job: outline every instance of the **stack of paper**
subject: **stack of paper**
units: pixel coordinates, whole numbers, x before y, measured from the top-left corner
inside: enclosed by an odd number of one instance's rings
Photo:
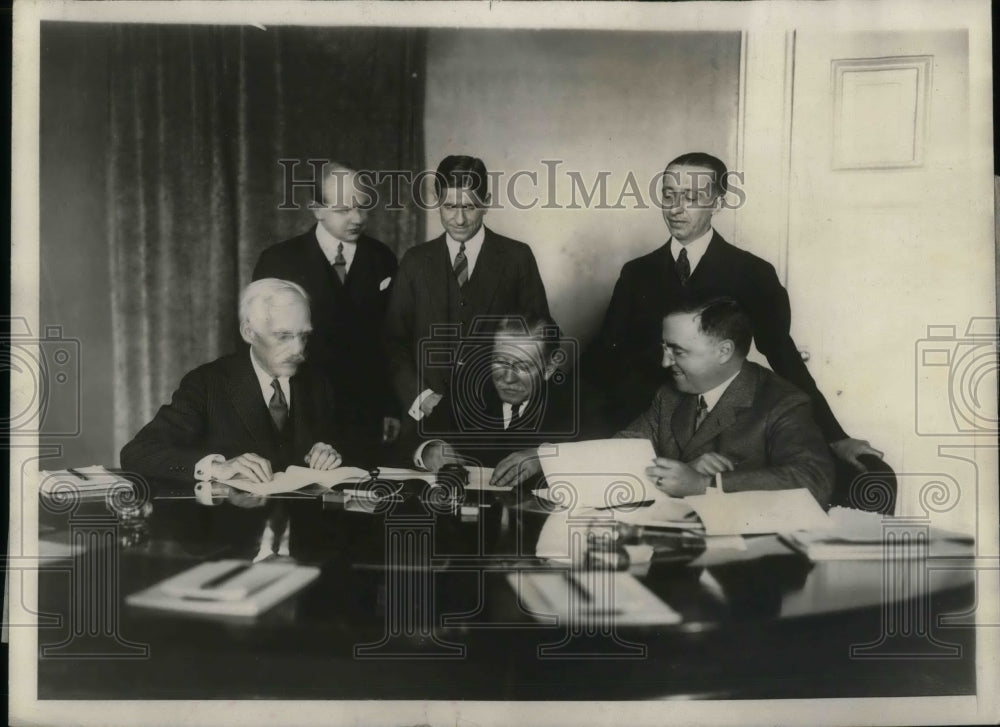
[[[563,623],[594,625],[601,624],[673,624],[681,621],[680,615],[658,598],[629,573],[601,570],[583,571],[566,570],[550,572],[513,572],[506,577],[527,611],[537,618],[558,616]]]
[[[291,562],[271,562],[249,563],[234,559],[204,563],[128,597],[125,603],[136,607],[206,615],[252,617],[264,612],[314,580],[320,573],[320,569]]]
[[[119,475],[109,472],[104,466],[94,465],[92,466],[53,471],[40,471],[39,492],[44,497],[55,499],[71,497],[83,500],[105,498],[110,490],[121,489],[122,495],[132,491],[133,484]]]
[[[813,560],[875,560],[887,558],[896,559],[924,556],[945,557],[961,557],[971,555],[974,541],[971,535],[923,527],[880,514],[847,508],[832,508],[829,514],[830,527],[823,530],[800,530],[782,535],[783,540]]]
[[[828,517],[811,493],[805,488],[786,490],[767,490],[732,493],[719,493],[713,489],[704,495],[684,498],[697,514],[703,523],[707,535],[739,535],[783,533],[801,529],[810,530],[825,530],[832,527]]]
[[[652,465],[655,455],[652,443],[646,439],[610,439],[559,444],[554,453],[540,458],[548,489],[535,492],[539,495],[557,503],[564,503],[571,508],[586,507],[600,508],[668,499],[667,495],[658,490],[645,475],[646,468]]]

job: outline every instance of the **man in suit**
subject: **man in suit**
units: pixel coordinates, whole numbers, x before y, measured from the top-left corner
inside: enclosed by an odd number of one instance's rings
[[[577,398],[567,372],[559,370],[561,336],[557,324],[550,317],[504,317],[496,327],[489,356],[469,365],[481,374],[462,378],[463,385],[421,422],[421,435],[435,437],[418,446],[414,459],[416,465],[436,472],[445,462],[460,461],[494,468],[492,485],[513,487],[540,474],[537,446],[571,440],[577,432],[578,422],[574,405]]]
[[[679,497],[705,493],[710,486],[724,492],[808,488],[822,506],[828,505],[834,484],[834,465],[826,443],[812,415],[809,397],[789,383],[764,368],[745,360],[751,344],[752,329],[749,317],[732,298],[716,298],[705,303],[681,305],[662,320],[662,364],[674,381],[661,386],[647,410],[615,437],[649,438],[658,456],[646,474],[665,493]]]
[[[151,422],[144,426],[120,452],[123,469],[156,478],[199,480],[243,478],[264,483],[291,464],[325,470],[339,466],[342,455],[330,444],[339,438],[332,394],[326,378],[305,362],[306,342],[311,330],[308,295],[296,283],[268,278],[253,282],[244,289],[239,301],[240,333],[250,349],[228,355],[194,369],[183,378],[170,403],[161,407]]]
[[[653,394],[665,379],[659,364],[659,335],[664,314],[684,299],[728,296],[737,300],[752,320],[756,345],[774,371],[808,394],[824,437],[838,456],[860,467],[859,454],[883,455],[864,441],[850,438],[842,429],[808,371],[790,335],[791,314],[788,296],[770,263],[726,242],[712,227],[712,218],[719,210],[728,188],[728,173],[722,161],[705,153],[688,153],[670,162],[664,171],[662,189],[662,215],[672,236],[661,248],[624,264],[601,328],[583,363],[589,382],[604,393],[606,420],[611,431],[622,426],[644,408]]]
[[[479,159],[467,156],[448,156],[439,164],[435,177],[435,188],[444,235],[410,249],[403,256],[386,315],[385,338],[392,380],[401,407],[407,411],[412,422],[429,415],[449,393],[453,376],[466,363],[462,351],[475,352],[474,340],[490,341],[490,321],[505,315],[548,316],[548,305],[545,290],[529,245],[499,235],[482,225],[490,201],[485,164]],[[425,339],[434,339],[433,345],[421,345]],[[437,352],[429,356],[430,347]]]
[[[352,428],[369,435],[373,441],[392,442],[399,433],[399,408],[392,393],[381,341],[382,324],[397,264],[394,253],[383,243],[364,234],[370,202],[356,172],[342,165],[328,165],[323,176],[323,203],[312,206],[317,225],[303,234],[267,248],[260,256],[253,273],[253,280],[271,277],[294,281],[309,293],[313,330],[309,341],[308,360],[329,374],[342,409],[341,414],[347,420],[346,404],[351,403]]]

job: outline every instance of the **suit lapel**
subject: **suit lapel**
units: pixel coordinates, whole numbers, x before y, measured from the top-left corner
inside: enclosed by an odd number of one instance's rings
[[[453,283],[457,286],[446,241],[445,234],[431,242],[432,248],[424,260],[424,280],[428,282],[425,287],[431,300],[431,314],[428,318],[432,321],[443,322],[449,320],[448,301],[448,290]],[[441,285],[435,284],[430,281],[442,281]]]
[[[716,280],[718,276],[712,272],[721,262],[720,258],[724,257],[725,253],[723,249],[724,241],[718,233],[713,228],[713,234],[704,254],[693,271],[689,280],[689,285],[694,278],[699,281],[706,280]]]
[[[684,461],[689,461],[705,451],[709,451],[716,436],[732,426],[740,412],[752,406],[757,381],[756,372],[745,362],[743,368],[726,390],[698,429],[682,449]],[[690,400],[695,401],[697,397],[691,396]]]
[[[227,382],[227,387],[235,409],[254,441],[262,445],[269,446],[272,441],[271,426],[259,383],[249,358],[249,352],[247,351],[235,358],[231,375]]]
[[[334,304],[335,300],[344,296],[346,292],[342,283],[326,257],[319,243],[314,230],[306,242],[304,253],[305,273],[311,281],[310,289],[314,292],[313,308],[319,310],[327,306]]]
[[[500,248],[500,244],[489,229],[484,228],[484,241],[479,253],[473,273],[466,285],[468,289],[468,295],[475,298],[477,304],[476,308],[480,311],[489,310],[496,290],[503,273],[505,259]]]
[[[679,449],[683,451],[691,438],[691,431],[695,417],[697,397],[685,393],[671,416],[671,430]]]

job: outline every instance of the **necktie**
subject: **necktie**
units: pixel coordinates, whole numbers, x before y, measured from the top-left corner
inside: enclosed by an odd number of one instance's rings
[[[465,243],[462,242],[458,253],[455,258],[454,265],[454,272],[456,276],[459,287],[464,286],[468,279],[468,263],[465,251]]]
[[[341,283],[344,283],[347,274],[346,267],[346,260],[343,254],[344,247],[342,241],[338,245],[337,252],[334,263],[333,262],[334,269]]]
[[[515,428],[521,417],[521,410],[523,406],[523,402],[520,404],[516,404],[512,405],[511,414],[511,418],[509,424],[507,428],[509,430]]]
[[[698,401],[698,406],[696,412],[694,428],[695,432],[699,428],[708,414],[708,409],[707,404],[703,396],[699,396]]]
[[[268,404],[269,412],[273,421],[279,432],[283,430],[287,420],[289,411],[288,405],[278,379],[274,378],[271,383],[272,388],[274,392]]]
[[[686,284],[691,274],[691,270],[686,249],[682,248],[675,263],[675,269],[678,277],[682,285]]]

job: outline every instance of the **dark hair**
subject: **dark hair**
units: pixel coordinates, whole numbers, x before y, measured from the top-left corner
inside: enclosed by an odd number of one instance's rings
[[[459,189],[467,189],[473,192],[480,202],[485,202],[488,180],[486,167],[481,159],[465,155],[449,155],[440,162],[435,174],[435,193],[440,198],[444,189],[448,188]]]
[[[541,344],[544,361],[548,363],[561,346],[561,332],[558,326],[551,317],[540,315],[531,315],[527,316],[505,316],[497,324],[494,335],[505,335],[529,337]]]
[[[671,166],[696,166],[710,169],[713,175],[713,181],[724,195],[728,190],[728,171],[725,163],[716,157],[703,152],[690,152],[679,156],[668,163],[665,170]]]
[[[668,315],[682,313],[692,314],[698,319],[699,331],[716,340],[732,340],[739,355],[746,356],[749,351],[753,335],[752,325],[749,317],[736,300],[728,297],[718,297],[701,301],[691,300],[684,301],[670,310]]]

